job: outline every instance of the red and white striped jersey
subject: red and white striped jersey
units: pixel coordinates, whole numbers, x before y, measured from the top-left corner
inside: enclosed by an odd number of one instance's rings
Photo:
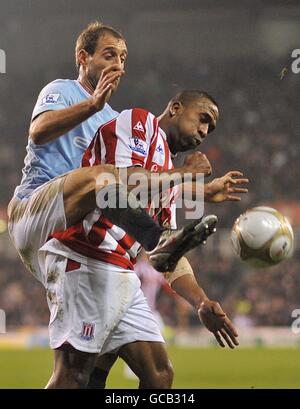
[[[118,117],[100,127],[83,157],[82,162],[83,167],[101,164],[111,164],[121,168],[136,166],[141,166],[153,172],[159,172],[173,168],[170,152],[164,131],[158,125],[157,117],[145,110],[136,108],[120,112]],[[56,233],[51,236],[57,239],[74,251],[87,257],[113,264],[126,269],[132,269],[138,252],[141,245],[119,227],[111,223],[102,213],[100,209],[97,208],[91,212],[79,223],[62,232]],[[158,220],[161,224],[176,228],[176,213],[174,195],[170,195],[171,201],[169,206],[165,207],[154,213],[153,218]]]

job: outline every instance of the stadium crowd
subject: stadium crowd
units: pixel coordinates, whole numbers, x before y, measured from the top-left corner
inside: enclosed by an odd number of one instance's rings
[[[296,114],[297,98],[295,76],[289,70],[281,80],[280,73],[283,68],[279,60],[277,66],[263,62],[238,59],[220,63],[213,61],[202,63],[196,57],[194,67],[189,67],[176,57],[167,63],[137,60],[135,65],[136,87],[128,92],[126,80],[118,98],[114,97],[120,111],[122,107],[137,106],[146,107],[155,113],[159,112],[171,95],[181,88],[203,88],[213,95],[220,105],[221,117],[216,131],[208,137],[201,149],[212,162],[214,175],[219,176],[231,169],[242,170],[250,179],[249,193],[242,202],[236,204],[228,203],[217,206],[206,206],[206,213],[214,212],[218,215],[221,228],[230,228],[235,218],[247,208],[260,204],[268,204],[280,201],[295,203],[300,196],[300,186],[298,180],[300,145],[297,133],[300,128],[300,118]],[[200,251],[193,251],[191,256],[197,277],[211,298],[219,300],[226,311],[240,323],[247,325],[289,325],[291,321],[291,310],[300,307],[299,290],[300,281],[299,266],[300,253],[296,251],[293,259],[271,269],[257,270],[245,266],[231,254],[224,256],[218,248],[206,254],[204,249]],[[30,116],[36,96],[32,90],[39,90],[42,85],[55,78],[57,74],[45,71],[38,76],[23,78],[21,72],[13,84],[9,76],[1,81],[2,95],[9,94],[11,98],[4,100],[0,94],[0,127],[3,141],[0,153],[0,173],[5,176],[0,179],[0,201],[2,209],[6,208],[15,186],[19,183],[25,151],[27,130]],[[0,308],[6,310],[8,326],[31,325],[46,325],[48,321],[48,312],[43,288],[26,270],[17,258],[8,257],[2,247],[0,262]],[[174,312],[175,299],[161,292],[157,306],[169,325],[183,325]],[[70,65],[64,65],[56,71],[61,73],[61,77],[71,77]],[[198,325],[197,315],[189,310],[187,325]],[[18,87],[21,94],[12,93],[7,90]],[[184,222],[182,213],[179,217],[179,225]],[[183,158],[179,156],[175,161],[179,164]],[[130,102],[126,99],[130,94]]]

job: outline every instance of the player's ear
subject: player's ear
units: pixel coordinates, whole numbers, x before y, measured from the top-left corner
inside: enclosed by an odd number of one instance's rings
[[[183,106],[181,102],[179,101],[175,101],[170,105],[169,112],[171,117],[173,117],[177,114],[181,113],[183,108]]]
[[[78,64],[79,65],[83,67],[86,67],[88,62],[88,57],[89,55],[87,51],[83,49],[80,49],[77,54],[77,58]]]

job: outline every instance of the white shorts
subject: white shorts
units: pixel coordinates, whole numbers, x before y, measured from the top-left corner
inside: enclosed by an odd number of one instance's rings
[[[93,260],[85,265],[72,260],[72,251],[70,251],[69,259],[60,254],[56,254],[42,249],[39,254],[40,262],[44,259],[47,300],[51,315],[49,324],[50,346],[54,349],[65,343],[69,343],[76,349],[84,352],[104,354],[108,352],[116,353],[121,346],[135,341],[164,342],[157,322],[146,300],[140,287],[140,281],[135,272],[131,270],[125,270],[109,264]]]
[[[33,191],[29,198],[19,199],[14,197],[9,204],[8,209],[9,222],[8,223],[8,229],[11,239],[19,254],[23,262],[30,272],[40,281],[44,284],[43,279],[42,266],[39,265],[38,256],[38,252],[40,248],[47,240],[49,235],[57,231],[65,230],[66,226],[63,197],[63,187],[66,176],[65,174],[46,183]]]

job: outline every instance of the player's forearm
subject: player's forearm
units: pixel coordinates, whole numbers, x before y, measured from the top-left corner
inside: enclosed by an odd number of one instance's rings
[[[32,139],[35,144],[42,145],[56,139],[77,126],[97,112],[97,110],[90,100],[92,99],[88,99],[80,103],[64,109],[48,111],[39,115],[31,124],[29,132]]]
[[[214,189],[214,191],[212,190],[212,186],[211,182],[204,185],[204,200],[209,202],[212,200],[210,200],[212,196],[212,195],[216,193]]]
[[[187,301],[194,307],[199,310],[200,305],[203,301],[208,300],[208,298],[204,291],[198,284],[194,276],[190,274],[186,274],[178,278],[172,282],[171,286],[173,290]]]
[[[208,183],[205,184],[197,181],[198,182],[192,181],[194,182],[187,182],[185,183],[180,187],[183,192],[184,190],[184,195],[194,201],[198,201],[200,200],[209,201],[212,195],[211,185],[212,184]]]

